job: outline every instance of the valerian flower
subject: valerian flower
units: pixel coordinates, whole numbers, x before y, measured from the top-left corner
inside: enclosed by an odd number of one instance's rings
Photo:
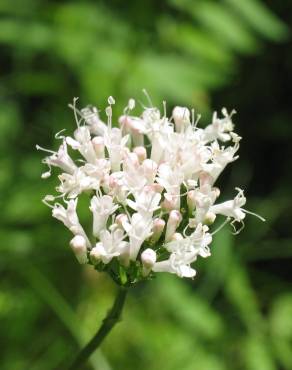
[[[58,177],[61,183],[55,189],[60,194],[46,196],[44,202],[52,208],[52,215],[63,223],[73,234],[70,246],[80,264],[88,263],[99,271],[107,271],[119,285],[129,285],[140,280],[150,278],[159,272],[168,272],[183,277],[193,278],[196,274],[194,264],[199,257],[205,258],[211,256],[212,235],[228,222],[234,227],[235,223],[242,223],[247,213],[252,213],[244,208],[246,201],[243,190],[236,188],[238,192],[234,199],[218,202],[220,191],[214,184],[226,166],[238,158],[239,143],[241,138],[234,132],[233,111],[229,113],[223,108],[221,119],[215,112],[211,123],[204,128],[197,128],[199,117],[195,117],[194,112],[185,107],[175,107],[169,119],[164,105],[164,115],[155,107],[144,108],[140,117],[132,114],[136,102],[131,98],[128,104],[115,127],[112,121],[112,107],[116,102],[110,96],[106,110],[107,124],[102,121],[97,107],[87,107],[79,111],[76,107],[76,98],[71,106],[74,111],[77,127],[72,136],[55,135],[62,142],[56,152],[48,151],[50,155],[42,161],[50,167],[41,177],[46,178],[51,175],[52,167],[58,167],[61,171]],[[79,221],[77,208],[78,200],[84,192],[90,196],[89,206],[92,216],[92,232],[88,235]],[[226,218],[215,231],[210,229],[217,218]],[[81,154],[79,159],[73,160],[69,151]]]

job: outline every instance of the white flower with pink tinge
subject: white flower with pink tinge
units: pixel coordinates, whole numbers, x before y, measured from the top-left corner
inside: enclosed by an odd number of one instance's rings
[[[74,111],[77,126],[72,137],[59,133],[55,136],[62,141],[57,152],[36,147],[50,153],[43,161],[50,169],[41,176],[45,178],[50,177],[53,166],[62,170],[58,177],[60,182],[56,189],[58,195],[47,195],[44,199],[44,203],[51,207],[53,216],[62,222],[74,235],[70,243],[71,248],[80,264],[89,263],[99,270],[108,272],[116,281],[132,283],[150,277],[157,272],[168,272],[183,277],[193,278],[196,273],[193,265],[199,257],[207,258],[211,255],[210,247],[213,235],[228,223],[235,228],[236,223],[242,224],[246,214],[252,213],[244,208],[246,201],[243,190],[237,188],[238,194],[233,199],[222,202],[217,201],[221,192],[215,183],[226,166],[236,160],[241,138],[234,132],[233,111],[229,113],[223,108],[221,119],[215,111],[212,121],[205,129],[197,127],[200,117],[186,107],[176,106],[168,119],[165,102],[162,113],[153,106],[148,95],[146,94],[150,106],[145,108],[139,116],[132,115],[135,105],[134,99],[130,99],[115,127],[112,111],[115,101],[113,97],[109,97],[105,113],[107,120],[107,125],[100,118],[101,113],[94,107],[87,107],[78,111],[75,98],[72,107]],[[79,220],[77,213],[77,203],[80,196],[88,200],[88,206],[93,220],[91,236],[87,235]],[[222,219],[222,223],[212,230],[212,224]],[[74,158],[81,157],[73,160],[70,153],[74,151]],[[119,277],[119,273],[123,273],[123,278]]]

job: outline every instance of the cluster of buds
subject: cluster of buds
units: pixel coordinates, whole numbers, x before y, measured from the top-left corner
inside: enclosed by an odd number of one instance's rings
[[[82,264],[91,264],[99,271],[107,271],[119,285],[128,285],[140,280],[151,278],[157,272],[170,272],[182,277],[194,278],[196,272],[193,265],[199,256],[204,257],[210,256],[210,244],[214,233],[227,223],[242,223],[247,211],[243,207],[247,201],[242,190],[237,188],[237,194],[234,199],[223,202],[216,202],[221,192],[214,184],[226,165],[237,159],[240,138],[233,130],[232,116],[234,112],[228,113],[226,109],[222,109],[222,119],[215,112],[211,123],[205,129],[197,127],[199,118],[195,116],[194,112],[184,107],[175,107],[170,118],[166,116],[165,103],[163,116],[156,107],[145,107],[141,116],[135,116],[131,113],[135,108],[135,101],[131,98],[118,121],[118,127],[112,126],[112,107],[116,102],[110,96],[106,110],[107,125],[100,118],[98,110],[94,107],[87,107],[78,111],[74,98],[73,108],[77,125],[73,137],[60,134],[55,135],[62,142],[57,152],[49,151],[49,155],[43,161],[50,169],[41,176],[45,178],[50,176],[52,167],[58,167],[62,172],[59,176],[60,183],[56,188],[58,195],[47,195],[43,201],[52,208],[52,215],[63,223],[74,235],[70,245],[78,261]],[[78,218],[77,211],[78,198],[83,192],[90,195],[89,209],[92,214],[92,233],[86,233]],[[218,215],[223,217],[222,223],[213,232],[209,229]],[[73,160],[67,150],[81,154],[81,158]]]

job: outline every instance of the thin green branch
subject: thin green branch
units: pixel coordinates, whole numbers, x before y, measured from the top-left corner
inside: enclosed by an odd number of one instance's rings
[[[101,326],[98,331],[95,335],[85,347],[81,350],[77,356],[74,361],[68,369],[69,370],[78,370],[82,369],[82,365],[84,365],[93,352],[100,346],[104,339],[107,335],[112,329],[120,320],[121,315],[125,301],[127,293],[127,288],[120,287],[112,307],[103,321]]]

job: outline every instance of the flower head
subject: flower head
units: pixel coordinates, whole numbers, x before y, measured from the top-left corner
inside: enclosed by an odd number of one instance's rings
[[[79,262],[92,264],[96,270],[108,272],[118,284],[128,285],[140,280],[151,278],[156,272],[170,272],[182,277],[194,278],[196,272],[193,266],[198,257],[206,258],[211,255],[210,247],[213,233],[209,228],[219,216],[225,217],[224,223],[242,222],[248,212],[244,207],[247,200],[240,188],[234,199],[223,202],[216,202],[221,192],[214,184],[226,166],[238,158],[236,154],[239,148],[240,137],[234,132],[234,125],[231,119],[234,111],[229,114],[226,109],[222,109],[223,119],[214,114],[212,122],[205,129],[197,128],[198,119],[187,107],[175,107],[170,118],[154,107],[145,108],[140,116],[130,115],[136,104],[132,98],[118,120],[119,127],[114,127],[112,120],[112,106],[116,103],[112,96],[108,100],[109,105],[106,109],[107,125],[101,120],[97,108],[89,107],[80,110],[76,109],[76,98],[73,104],[77,127],[72,137],[56,135],[62,141],[59,149],[45,158],[43,162],[49,166],[49,171],[42,174],[43,178],[50,176],[52,167],[58,167],[61,171],[58,177],[61,183],[55,188],[60,195],[45,197],[44,202],[52,208],[52,215],[63,223],[75,235],[69,244]],[[89,207],[93,218],[92,232],[89,238],[80,222],[77,213],[77,203],[81,193],[86,193],[90,196]],[[80,159],[75,161],[69,154],[73,151],[80,154]],[[63,199],[63,203],[55,202],[56,198]]]

